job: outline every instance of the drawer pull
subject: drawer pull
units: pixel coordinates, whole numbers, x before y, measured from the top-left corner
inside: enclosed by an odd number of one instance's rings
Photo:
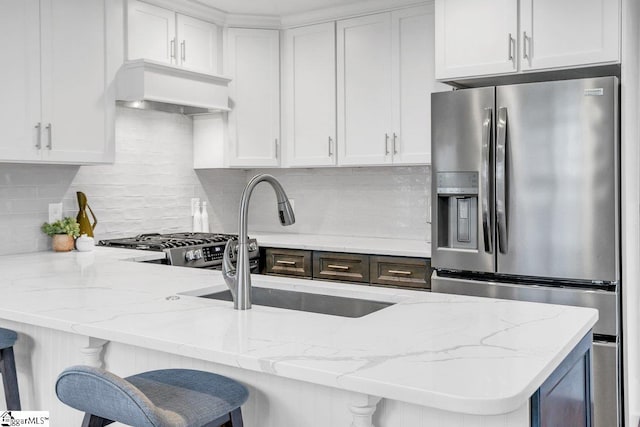
[[[388,271],[390,274],[405,275],[409,275],[413,274],[409,271],[399,270],[390,270]]]
[[[276,264],[287,265],[296,265],[296,262],[294,261],[278,260],[277,259]]]
[[[345,271],[350,269],[350,267],[348,266],[338,265],[330,264],[326,267],[333,269],[341,270]]]

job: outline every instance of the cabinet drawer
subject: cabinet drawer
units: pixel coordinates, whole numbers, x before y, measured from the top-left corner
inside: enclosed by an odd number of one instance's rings
[[[430,260],[426,259],[406,258],[383,256],[371,256],[370,261],[370,267],[371,283],[375,285],[384,285],[425,289],[430,289],[430,275],[431,271],[430,264]]]
[[[313,265],[313,279],[319,279],[369,283],[369,255],[323,252],[314,252],[313,255],[314,260]]]
[[[311,262],[312,260],[311,251],[299,250],[279,249],[267,248],[265,251],[265,267],[264,274],[275,275],[279,275],[312,278],[312,271]]]

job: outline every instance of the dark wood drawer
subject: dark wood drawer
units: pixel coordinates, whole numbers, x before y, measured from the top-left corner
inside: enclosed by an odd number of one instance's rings
[[[265,248],[265,264],[264,274],[272,275],[291,276],[308,278],[312,278],[312,252],[304,250],[293,250],[287,249]]]
[[[380,256],[370,256],[370,266],[371,284],[426,289],[430,289],[430,278],[431,274],[430,261],[427,259]]]
[[[325,252],[313,252],[313,279],[319,279],[369,283],[369,256],[367,255]]]

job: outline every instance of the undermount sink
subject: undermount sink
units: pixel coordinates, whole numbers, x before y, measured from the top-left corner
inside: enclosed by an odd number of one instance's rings
[[[253,305],[259,305],[294,310],[346,317],[355,318],[362,317],[392,305],[393,303],[345,297],[275,289],[271,288],[253,287],[251,297]],[[232,301],[232,296],[229,290],[203,295],[199,297],[227,301]]]

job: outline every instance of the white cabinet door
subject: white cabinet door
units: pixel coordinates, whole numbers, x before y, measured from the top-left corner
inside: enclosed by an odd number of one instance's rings
[[[510,73],[517,72],[517,62],[516,45],[518,26],[518,0],[435,0],[436,14],[435,20],[436,30],[436,78],[441,79]]]
[[[107,148],[106,113],[105,20],[105,0],[67,0],[63,2],[52,0],[41,0],[42,89],[43,160],[50,162],[63,162],[78,163],[103,161]],[[80,44],[78,40],[80,34],[82,39]]]
[[[38,159],[41,151],[37,148],[39,134],[37,126],[40,121],[40,41],[39,0],[10,0],[2,2],[2,13],[0,13],[0,27],[5,35],[12,35],[0,38],[0,50],[6,59],[0,69],[0,137],[0,161],[26,161]]]
[[[521,69],[526,70],[534,70],[557,67],[575,66],[620,61],[620,0],[521,0],[521,42],[520,51]]]
[[[175,29],[176,21],[175,12],[135,0],[129,0],[128,5],[128,24],[127,45],[128,49],[127,58],[131,60],[144,58],[170,64],[175,64],[176,47],[174,38],[176,33]]]
[[[434,57],[434,14],[433,5],[392,11],[392,33],[393,129],[393,164],[426,164],[431,162],[431,125],[430,120],[431,92],[448,90],[448,86],[439,83],[435,80]]]
[[[229,165],[235,167],[278,166],[280,118],[279,85],[279,31],[235,28],[230,28],[227,33],[228,39],[228,52],[226,73],[232,77],[230,85],[229,139],[228,143]]]
[[[339,165],[369,165],[390,163],[392,159],[390,148],[391,138],[391,25],[390,14],[386,13],[344,20],[337,22],[337,86],[338,158]]]
[[[327,166],[336,164],[336,129],[335,24],[331,22],[287,30],[285,34],[285,49],[283,78],[284,86],[284,120],[285,124],[284,145],[287,149],[287,166]]]
[[[217,49],[218,39],[218,27],[214,24],[179,14],[177,14],[177,39],[179,43],[178,63],[184,67],[206,73],[214,74],[218,73]]]

